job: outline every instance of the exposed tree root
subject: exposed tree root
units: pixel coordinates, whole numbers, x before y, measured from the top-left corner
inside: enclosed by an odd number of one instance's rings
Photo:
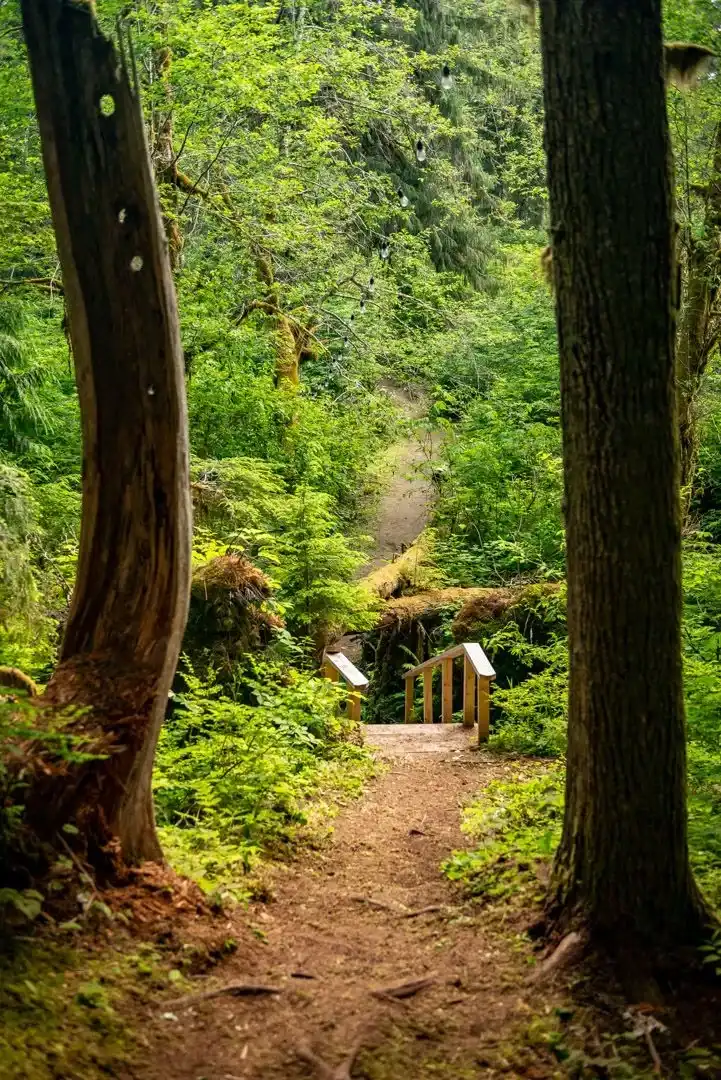
[[[276,995],[282,993],[281,988],[263,984],[249,983],[232,983],[222,987],[189,995],[163,1003],[163,1009],[177,1008],[182,1009],[203,1001],[227,995],[232,996],[251,996]]]
[[[438,978],[434,975],[408,980],[401,983],[371,991],[373,996],[381,998],[391,998],[400,1000],[413,996],[422,990],[434,984]]]
[[[351,1049],[338,1066],[332,1066],[319,1056],[305,1043],[299,1045],[296,1052],[298,1057],[310,1065],[314,1070],[319,1080],[352,1080],[351,1071],[367,1037],[364,1032],[356,1038]]]
[[[537,984],[547,980],[562,970],[574,964],[581,956],[587,947],[587,937],[578,931],[572,931],[564,937],[552,953],[540,963],[528,980],[531,984]]]
[[[429,905],[416,909],[409,909],[404,905],[396,901],[387,902],[368,897],[361,895],[355,894],[350,896],[350,900],[381,910],[387,911],[401,918],[410,919],[414,919],[423,915],[434,913],[444,910],[444,905]]]

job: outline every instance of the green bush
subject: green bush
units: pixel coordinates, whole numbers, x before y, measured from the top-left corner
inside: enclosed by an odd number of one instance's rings
[[[684,677],[688,748],[688,801],[689,839],[692,863],[702,889],[715,907],[721,907],[721,762],[718,751],[721,738],[721,564],[714,548],[697,537],[685,551]],[[533,645],[514,622],[507,625],[487,644],[492,655],[493,647],[515,651],[532,674],[507,689],[494,690],[491,749],[529,756],[562,757],[565,752],[568,678],[567,643],[561,636],[542,646]],[[549,856],[547,818],[542,796],[552,783],[561,795],[563,767],[558,768],[529,783],[491,786],[466,816],[470,833],[484,837],[478,850],[456,854],[447,865],[447,872],[472,884],[477,876],[485,891],[493,891],[492,878],[506,848],[521,860],[534,851],[539,858]],[[499,890],[504,891],[507,871],[501,867]]]
[[[476,842],[471,850],[454,852],[443,865],[443,871],[450,880],[461,882],[470,895],[491,900],[498,900],[530,887],[539,898],[542,894],[538,873],[538,864],[550,858],[560,838],[562,820],[564,768],[561,764],[546,767],[539,775],[530,775],[521,769],[512,781],[493,781],[485,790],[481,799],[470,806],[463,814],[462,831]]]
[[[354,729],[342,715],[346,692],[323,678],[258,661],[237,691],[255,699],[254,705],[225,697],[217,687],[202,685],[190,671],[184,675],[190,689],[177,700],[177,706],[162,728],[155,767],[154,792],[162,842],[174,864],[206,885],[237,879],[255,866],[264,855],[286,851],[308,824],[308,802],[327,788],[354,793],[360,790],[360,780],[370,767],[368,754],[351,740]]]

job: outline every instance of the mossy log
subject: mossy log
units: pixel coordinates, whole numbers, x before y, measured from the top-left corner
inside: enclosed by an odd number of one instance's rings
[[[270,643],[274,629],[284,626],[282,619],[267,608],[271,595],[271,586],[265,574],[240,554],[226,554],[199,567],[193,574],[189,616],[183,647],[198,675],[214,670],[222,681],[230,677],[234,667],[241,655],[264,648]]]
[[[9,689],[22,691],[28,694],[32,698],[38,697],[40,693],[40,689],[30,676],[16,668],[0,666],[0,695],[3,690]]]
[[[372,571],[360,581],[361,585],[370,592],[384,599],[400,596],[406,589],[422,588],[429,575],[429,568],[427,564],[428,547],[423,533],[414,543],[392,561],[383,565]]]
[[[517,622],[523,633],[540,644],[555,629],[560,630],[564,616],[560,609],[556,627],[543,609],[544,602],[561,594],[562,583],[544,583],[512,588],[450,588],[426,591],[389,600],[383,607],[376,629],[365,636],[360,668],[373,671],[372,690],[365,711],[367,722],[401,722],[404,708],[402,672],[411,664],[419,663],[453,645],[466,641],[478,641],[484,646],[491,636],[509,621]],[[499,653],[492,658],[502,684],[518,676],[513,658]]]

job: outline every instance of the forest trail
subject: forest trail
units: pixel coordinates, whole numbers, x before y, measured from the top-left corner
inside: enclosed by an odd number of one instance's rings
[[[390,446],[384,456],[384,471],[389,479],[378,504],[373,531],[374,545],[368,562],[359,572],[359,576],[364,576],[388,562],[397,554],[412,544],[427,525],[434,495],[432,482],[427,474],[428,469],[435,457],[441,440],[441,432],[418,431],[414,436],[402,439]],[[421,391],[385,381],[380,385],[409,421],[421,420],[427,415],[428,403],[426,395]]]
[[[441,860],[464,842],[459,828],[459,807],[493,779],[510,776],[513,767],[471,747],[473,734],[454,725],[431,751],[388,739],[380,753],[391,765],[370,783],[362,799],[341,811],[329,842],[294,865],[274,869],[272,901],[239,911],[227,924],[227,933],[241,941],[239,951],[210,978],[197,979],[198,990],[247,981],[279,987],[278,996],[238,997],[222,996],[183,1008],[159,1005],[143,1024],[143,1062],[126,1075],[134,1080],[307,1080],[325,1075],[297,1054],[303,1044],[335,1068],[360,1036],[364,1044],[351,1075],[376,1080],[417,1080],[428,1077],[460,1080],[495,1075],[499,1046],[518,1021],[530,1021],[529,993],[522,988],[528,964],[508,942],[522,927],[465,900],[440,873]],[[403,1000],[375,997],[372,991],[425,977],[434,981]],[[370,727],[368,742],[378,741],[377,730]],[[259,936],[249,942],[248,923]]]

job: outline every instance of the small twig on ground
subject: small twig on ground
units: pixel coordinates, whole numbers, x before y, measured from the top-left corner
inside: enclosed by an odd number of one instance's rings
[[[436,913],[444,910],[444,905],[429,905],[424,907],[400,913],[401,918],[412,919],[425,914]]]
[[[651,1058],[653,1062],[654,1072],[658,1074],[662,1073],[662,1062],[654,1043],[650,1030],[646,1030],[644,1033]]]
[[[408,910],[405,905],[397,901],[389,902],[382,901],[360,895],[352,895],[348,898],[355,902],[367,905],[382,910],[386,910],[396,914],[406,916]]]
[[[349,899],[356,902],[381,910],[385,910],[402,918],[409,919],[415,918],[425,914],[434,913],[443,910],[444,905],[429,905],[416,909],[409,909],[399,901],[393,901],[387,902],[360,895],[351,895]]]
[[[667,1031],[665,1025],[649,1012],[646,1012],[646,1007],[642,1006],[628,1008],[622,1016],[632,1025],[632,1035],[637,1038],[643,1036],[647,1045],[653,1064],[654,1073],[662,1074],[662,1062],[654,1042],[652,1032],[656,1030],[663,1033]]]
[[[410,980],[387,987],[372,990],[371,994],[376,997],[383,998],[404,999],[412,996],[424,989],[434,984],[437,980],[437,976],[433,975]]]
[[[226,995],[235,996],[249,996],[276,995],[282,992],[281,988],[263,984],[247,983],[232,983],[218,988],[188,995],[162,1004],[163,1009],[182,1008],[207,1000]]]
[[[330,1065],[316,1054],[307,1044],[303,1043],[296,1050],[297,1056],[307,1063],[312,1066],[320,1080],[352,1080],[351,1071],[365,1041],[365,1033],[356,1038],[351,1049],[340,1064],[334,1067]]]
[[[56,835],[68,853],[71,860],[75,866],[83,880],[92,887],[94,893],[97,891],[95,879],[88,869],[81,861],[77,855],[72,849],[62,834],[58,831]]]

